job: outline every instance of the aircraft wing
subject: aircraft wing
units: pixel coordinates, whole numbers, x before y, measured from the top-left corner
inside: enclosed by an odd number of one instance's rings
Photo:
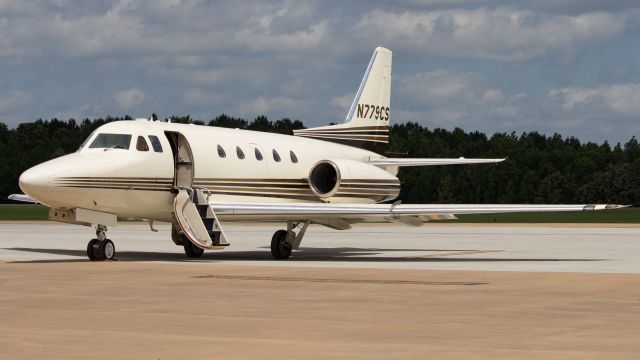
[[[419,166],[450,165],[473,164],[498,163],[504,161],[506,158],[498,159],[469,159],[461,157],[462,158],[389,158],[376,160],[372,160],[368,163],[380,167],[396,167]]]
[[[370,222],[399,222],[411,225],[417,225],[430,220],[455,219],[457,214],[495,213],[526,212],[584,211],[590,211],[620,208],[627,206],[603,204],[559,205],[522,205],[500,204],[357,204],[329,204],[325,203],[313,204],[230,204],[214,203],[210,206],[222,220],[239,221],[290,221],[309,221],[338,229],[350,229],[350,224]]]

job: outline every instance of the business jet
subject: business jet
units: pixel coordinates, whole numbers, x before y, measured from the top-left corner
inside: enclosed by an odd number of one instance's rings
[[[294,131],[294,135],[288,135],[156,121],[145,119],[111,122],[100,127],[86,139],[77,152],[48,161],[27,170],[19,177],[19,185],[25,194],[11,194],[10,199],[42,203],[49,207],[49,220],[96,227],[96,236],[87,244],[87,257],[92,260],[109,260],[115,257],[115,244],[106,236],[107,226],[116,226],[118,217],[148,220],[153,231],[153,220],[172,223],[171,238],[176,245],[181,246],[188,257],[200,257],[206,249],[225,249],[230,243],[221,225],[228,222],[286,222],[286,229],[276,230],[271,240],[271,254],[276,259],[286,259],[298,248],[309,225],[316,224],[339,230],[348,230],[355,224],[374,222],[395,222],[416,226],[430,220],[455,219],[456,214],[599,210],[620,207],[616,205],[574,205],[434,204],[416,205],[389,203],[398,197],[401,184],[396,175],[400,167],[496,163],[505,159],[427,158],[389,158],[384,156],[389,133],[392,52],[381,47],[375,49],[344,123]]]

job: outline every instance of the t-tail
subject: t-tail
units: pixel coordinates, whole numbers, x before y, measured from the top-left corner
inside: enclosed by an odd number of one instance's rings
[[[294,135],[340,143],[373,151],[382,154],[387,150],[389,140],[390,98],[392,52],[386,48],[378,47],[373,54],[344,123],[340,124],[299,130],[294,130]]]

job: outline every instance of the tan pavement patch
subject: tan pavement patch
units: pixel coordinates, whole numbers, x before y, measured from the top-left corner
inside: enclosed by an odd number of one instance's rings
[[[50,263],[0,263],[0,359],[61,358],[168,359],[254,358],[269,359],[296,358],[314,359],[339,358],[386,359],[390,358],[473,359],[640,359],[640,275],[362,269],[255,267],[212,264],[170,264],[111,262],[94,263],[61,261]]]

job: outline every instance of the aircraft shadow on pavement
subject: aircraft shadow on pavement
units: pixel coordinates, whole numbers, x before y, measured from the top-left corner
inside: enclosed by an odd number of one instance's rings
[[[344,247],[336,248],[322,248],[304,247],[292,255],[292,260],[301,262],[326,261],[365,262],[575,262],[602,261],[606,259],[582,258],[504,258],[483,256],[479,257],[455,257],[463,255],[486,255],[490,253],[500,252],[500,250],[446,249],[392,249]],[[116,259],[122,261],[164,261],[187,262],[236,261],[274,261],[267,247],[262,251],[232,251],[228,250],[206,252],[201,258],[193,259],[188,258],[181,252],[172,253],[162,252],[125,251],[116,253]],[[85,250],[55,249],[44,249],[18,247],[4,249],[8,250],[66,256],[78,257],[78,259],[43,259],[10,261],[14,263],[59,263],[88,261]],[[419,254],[412,256],[385,256],[384,252],[414,252]],[[419,255],[421,251],[429,254]]]

